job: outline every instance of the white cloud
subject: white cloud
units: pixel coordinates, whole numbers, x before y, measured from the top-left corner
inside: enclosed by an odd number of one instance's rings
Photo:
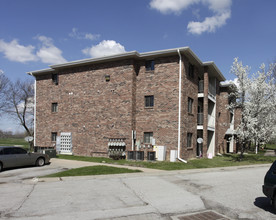
[[[228,11],[231,8],[232,0],[202,0],[203,2],[204,3],[208,5],[210,10],[217,12],[219,12],[219,13],[224,11]]]
[[[56,47],[54,46],[53,41],[51,38],[44,36],[39,36],[35,38],[42,42],[42,45],[39,50],[35,53],[35,46],[30,45],[26,46],[20,45],[16,39],[15,39],[10,42],[5,42],[4,40],[0,39],[0,52],[4,53],[5,56],[8,60],[23,63],[31,61],[41,61],[44,63],[53,64],[66,62],[66,61],[62,56],[62,51]]]
[[[33,53],[35,47],[31,45],[26,46],[20,45],[16,39],[15,39],[10,42],[5,42],[4,40],[0,39],[0,52],[4,53],[5,56],[8,60],[13,61],[24,63],[30,61],[36,61],[37,59],[37,58]]]
[[[196,21],[190,21],[187,26],[188,32],[199,35],[205,32],[215,32],[217,28],[219,28],[226,24],[227,19],[231,18],[231,8],[232,0],[151,0],[150,7],[159,11],[164,14],[171,13],[179,14],[190,6],[196,4],[200,3],[208,7],[214,14],[214,15],[210,17],[206,17],[202,22]],[[197,12],[196,13],[197,18],[199,18],[199,9],[193,11],[193,13]]]
[[[105,56],[122,53],[126,52],[124,46],[123,46],[119,43],[113,40],[103,40],[98,44],[89,48],[83,49],[82,52],[86,55],[93,57],[100,57]]]
[[[236,88],[239,88],[239,85],[238,78],[234,78],[234,80],[227,80],[220,83],[223,85],[233,84],[238,87]]]
[[[78,32],[78,29],[76,28],[72,28],[72,32],[70,33],[69,34],[70,37],[81,40],[84,39],[91,40],[93,40],[91,41],[96,40],[100,38],[100,34],[94,34],[88,33]]]
[[[54,64],[67,62],[66,59],[64,59],[62,55],[62,51],[53,44],[53,40],[51,38],[44,36],[38,36],[37,39],[42,42],[42,46],[36,54],[39,59],[44,63]]]
[[[182,10],[183,10],[187,9],[190,5],[201,2],[199,1],[201,0],[152,0],[150,3],[150,7],[159,11],[164,14],[171,13],[180,14]]]
[[[230,18],[231,17],[231,13],[230,12],[226,12],[224,13],[210,17],[206,17],[204,21],[202,22],[195,22],[193,21],[188,23],[187,27],[188,31],[189,32],[193,34],[197,34],[199,35],[203,33],[204,32],[215,32],[217,28],[218,28],[226,24],[226,20]]]

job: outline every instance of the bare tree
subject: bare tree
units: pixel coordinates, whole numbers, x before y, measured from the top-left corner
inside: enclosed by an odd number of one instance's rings
[[[6,101],[6,96],[8,89],[9,83],[10,83],[8,78],[4,75],[4,73],[0,68],[0,114],[2,113],[7,104],[6,102],[7,100]]]
[[[34,120],[34,82],[29,80],[24,81],[18,80],[15,82],[10,82],[9,85],[8,91],[6,94],[6,100],[7,106],[6,104],[5,112],[7,113],[18,121],[21,126],[23,126],[28,136],[33,136],[34,134],[33,126]],[[31,150],[33,150],[33,142],[31,142],[30,145]]]

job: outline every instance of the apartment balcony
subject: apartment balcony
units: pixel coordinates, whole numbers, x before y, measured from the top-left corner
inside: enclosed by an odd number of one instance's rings
[[[197,116],[197,125],[203,125],[203,113],[198,113]]]
[[[210,82],[209,81],[208,92],[208,97],[212,98],[214,101],[216,98],[216,88],[215,84],[214,84]],[[198,85],[198,93],[201,94],[197,97],[203,97],[204,89],[204,80],[199,80]]]
[[[215,128],[215,117],[211,115],[208,115],[208,128],[212,130],[216,129]],[[204,118],[203,113],[198,113],[197,116],[197,125],[199,126],[203,126],[204,120]]]
[[[204,80],[200,80],[198,83],[198,93],[204,93]]]
[[[216,89],[215,85],[209,84],[208,93],[208,95],[214,99],[216,99]]]
[[[215,128],[215,117],[211,115],[208,115],[208,127],[213,128]]]

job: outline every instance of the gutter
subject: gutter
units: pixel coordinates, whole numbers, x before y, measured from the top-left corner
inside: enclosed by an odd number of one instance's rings
[[[178,150],[177,159],[182,162],[186,163],[188,162],[180,158],[180,143],[181,127],[181,90],[182,74],[182,59],[181,54],[179,48],[177,51],[179,55],[179,110],[178,114],[179,112],[178,119]]]

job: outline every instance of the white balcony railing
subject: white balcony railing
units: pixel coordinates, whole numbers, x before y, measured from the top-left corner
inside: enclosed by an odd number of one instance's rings
[[[214,128],[215,128],[215,117],[211,115],[208,115],[208,126]]]

